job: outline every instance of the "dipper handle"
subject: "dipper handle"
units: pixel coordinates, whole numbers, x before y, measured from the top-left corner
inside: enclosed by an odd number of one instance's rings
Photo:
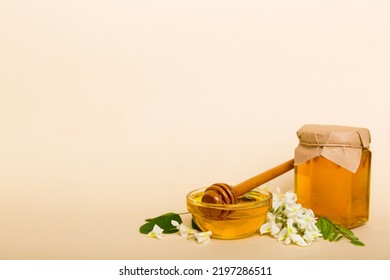
[[[237,194],[237,196],[240,196],[253,189],[279,176],[294,168],[294,159],[292,159],[275,167],[246,180],[234,186],[234,188]]]
[[[234,204],[238,202],[238,197],[267,182],[285,173],[290,170],[294,168],[294,160],[292,159],[275,167],[271,169],[246,180],[239,184],[233,187],[227,184],[223,183],[217,183],[212,185],[206,189],[204,193],[202,198],[202,202],[206,203],[221,204]],[[213,219],[217,218],[222,219],[226,218],[231,212],[230,210],[221,210],[217,209],[200,207],[200,211],[208,217]]]
[[[212,185],[206,189],[204,194],[202,198],[202,202],[220,204],[234,204],[238,202],[238,197],[259,186],[285,173],[290,170],[294,168],[294,159],[292,159],[275,167],[269,170],[255,176],[233,187],[227,184],[223,183],[217,183]]]

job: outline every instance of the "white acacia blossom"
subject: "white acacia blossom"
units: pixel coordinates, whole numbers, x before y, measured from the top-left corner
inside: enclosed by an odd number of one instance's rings
[[[317,241],[322,235],[316,225],[316,220],[313,211],[310,209],[303,208],[300,203],[296,203],[297,197],[295,193],[287,192],[283,196],[279,193],[273,194],[273,202],[271,210],[267,213],[266,222],[260,227],[260,234],[269,233],[279,241],[283,241],[286,245],[292,242],[303,247],[311,245],[312,241]]]
[[[155,224],[152,230],[153,231],[151,231],[146,235],[149,237],[154,237],[160,239],[162,239],[163,235],[163,229],[161,228],[156,224]]]
[[[188,227],[182,223],[180,225],[177,221],[173,220],[172,219],[171,224],[174,226],[178,229],[181,236],[185,238],[187,238],[189,235],[194,234],[194,229]]]
[[[197,241],[197,243],[210,243],[210,238],[212,234],[211,230],[206,232],[194,232],[194,236],[196,237]]]
[[[177,221],[173,220],[170,223],[178,229],[181,236],[188,239],[195,237],[197,239],[197,243],[201,244],[202,243],[210,243],[210,238],[212,234],[212,232],[210,231],[204,232],[200,232],[188,227],[182,223],[180,225]]]

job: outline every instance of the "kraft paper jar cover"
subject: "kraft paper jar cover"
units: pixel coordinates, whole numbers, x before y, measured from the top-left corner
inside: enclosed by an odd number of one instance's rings
[[[371,136],[369,130],[366,128],[332,125],[322,125],[308,124],[303,126],[296,132],[299,139],[299,144],[295,150],[295,165],[298,165],[316,157],[322,156],[348,170],[355,173],[359,166],[363,147],[364,148],[368,148],[371,141]]]

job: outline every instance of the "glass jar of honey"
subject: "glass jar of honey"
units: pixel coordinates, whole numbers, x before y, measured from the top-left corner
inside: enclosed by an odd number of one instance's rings
[[[364,224],[369,218],[369,207],[371,160],[371,153],[369,146],[371,139],[369,129],[344,126],[314,125],[305,125],[296,132],[300,142],[295,151],[295,190],[299,202],[303,207],[312,209],[316,215],[325,217],[338,224],[351,228]]]

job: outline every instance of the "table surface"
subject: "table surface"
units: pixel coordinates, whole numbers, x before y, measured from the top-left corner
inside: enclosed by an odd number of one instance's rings
[[[372,207],[371,217],[368,223],[352,230],[365,243],[365,247],[354,246],[344,239],[331,243],[322,239],[305,248],[294,245],[286,245],[267,235],[256,234],[247,238],[235,240],[227,240],[211,239],[210,244],[197,244],[195,240],[182,238],[178,233],[164,235],[162,240],[151,238],[139,233],[138,229],[144,222],[144,218],[153,217],[168,212],[186,212],[183,193],[181,203],[176,203],[179,199],[161,195],[157,193],[150,199],[152,207],[147,203],[140,203],[134,206],[137,201],[147,200],[150,194],[140,194],[137,199],[132,192],[117,192],[112,188],[99,193],[85,192],[83,197],[77,196],[70,205],[56,194],[44,202],[38,197],[54,195],[40,192],[30,196],[35,202],[23,201],[23,205],[8,204],[3,200],[1,217],[2,231],[0,241],[2,247],[0,259],[388,259],[390,256],[388,235],[390,231],[389,214],[380,206]],[[190,225],[191,215],[182,214],[184,224]],[[374,192],[372,200],[378,200],[378,194]],[[156,203],[163,198],[163,203]],[[61,195],[70,196],[65,193]]]

